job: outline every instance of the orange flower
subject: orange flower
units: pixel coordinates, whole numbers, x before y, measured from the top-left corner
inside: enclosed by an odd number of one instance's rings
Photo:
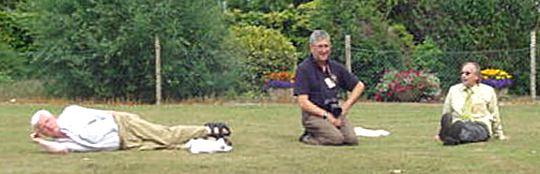
[[[265,80],[278,80],[287,81],[291,81],[295,78],[294,77],[291,73],[287,72],[273,72],[275,73],[270,73],[265,76]]]

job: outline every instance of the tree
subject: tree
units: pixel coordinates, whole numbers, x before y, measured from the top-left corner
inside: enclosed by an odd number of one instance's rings
[[[68,0],[39,0],[29,2],[29,10],[40,15],[32,22],[32,29],[35,33],[37,49],[34,53],[36,63],[43,68],[42,74],[55,94],[72,98],[119,99],[134,100],[146,102],[153,100],[154,82],[154,40],[156,36],[161,39],[162,48],[163,94],[170,99],[181,99],[219,94],[231,86],[223,78],[228,72],[226,65],[227,58],[223,52],[221,43],[227,32],[219,5],[212,0],[202,0],[198,1],[180,0],[173,1],[167,0],[154,1],[148,0],[134,0],[130,1],[116,0],[76,1]]]
[[[406,1],[396,4],[388,17],[393,21],[401,21],[415,37],[416,42],[421,42],[427,37],[431,38],[446,54],[440,63],[447,65],[439,73],[444,89],[459,80],[455,77],[459,70],[460,63],[467,61],[477,61],[483,66],[502,68],[514,74],[516,78],[514,92],[522,95],[529,91],[528,63],[527,59],[529,51],[515,51],[528,48],[529,40],[529,34],[536,26],[540,15],[538,11],[540,4],[535,0],[489,0],[481,1],[471,0],[449,1],[438,1],[422,0],[420,1]]]
[[[323,29],[329,32],[332,38],[332,54],[334,58],[339,61],[344,62],[344,40],[346,35],[351,35],[353,51],[352,60],[352,65],[353,73],[366,83],[368,96],[374,94],[375,86],[382,75],[385,69],[402,69],[404,56],[401,52],[401,45],[409,45],[402,42],[397,33],[396,34],[387,21],[384,21],[384,15],[375,9],[375,2],[367,1],[343,0],[332,1],[334,0],[320,0],[320,5],[317,9],[318,12],[312,16],[311,21],[315,28]]]
[[[30,59],[25,53],[32,49],[33,40],[28,28],[24,24],[27,19],[31,17],[31,14],[25,13],[18,9],[17,8],[18,4],[23,4],[25,1],[17,0],[9,0],[0,2],[0,70],[0,78],[17,80],[25,78],[31,70]]]

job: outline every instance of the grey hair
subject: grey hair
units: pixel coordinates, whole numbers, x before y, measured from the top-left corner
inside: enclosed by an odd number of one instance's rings
[[[466,62],[462,64],[462,68],[467,65],[469,65],[469,64],[474,66],[475,70],[475,71],[472,73],[480,79],[477,81],[478,83],[481,78],[482,80],[481,69],[481,68],[479,64],[475,62]]]
[[[42,116],[52,116],[52,115],[49,111],[45,110],[40,110],[36,112],[35,112],[31,118],[30,124],[32,129],[36,129],[35,128],[37,125],[39,121]]]
[[[310,45],[311,45],[318,41],[322,40],[326,40],[330,42],[330,36],[326,31],[322,30],[315,30],[315,32],[314,30],[310,36],[309,41]]]

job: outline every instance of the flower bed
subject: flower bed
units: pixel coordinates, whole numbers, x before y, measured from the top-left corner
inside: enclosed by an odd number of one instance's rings
[[[272,73],[265,75],[264,80],[265,82],[263,88],[264,91],[268,92],[270,98],[269,99],[274,102],[293,102],[294,100],[292,88],[294,87],[294,77],[291,73],[285,72],[275,72],[277,73]]]
[[[263,87],[264,91],[265,90],[272,88],[292,88],[294,84],[294,77],[291,73],[285,72],[275,72],[277,73],[272,73],[265,75],[265,83]]]
[[[512,85],[512,77],[510,74],[503,70],[499,69],[485,69],[481,71],[482,78],[481,83],[491,86],[496,89],[499,89],[506,88]]]
[[[376,92],[373,98],[377,101],[401,101],[406,102],[429,101],[435,99],[439,96],[440,92],[440,82],[438,78],[433,74],[420,70],[406,70],[402,71],[394,70],[385,71],[385,72],[381,80],[376,86]]]

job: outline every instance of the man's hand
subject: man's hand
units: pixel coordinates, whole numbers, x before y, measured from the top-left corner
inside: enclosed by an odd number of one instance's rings
[[[39,144],[40,139],[41,139],[39,134],[35,132],[34,132],[30,134],[30,137],[34,143],[38,143]]]
[[[47,152],[55,154],[65,154],[68,152],[67,148],[58,143],[49,141],[42,139],[38,133],[34,132],[30,134],[30,138],[31,138],[33,142],[39,145],[44,148]]]
[[[349,107],[344,105],[341,106],[342,110],[341,115],[338,117],[341,118],[347,115],[349,111]]]
[[[330,116],[327,117],[328,121],[333,125],[337,127],[342,125],[342,123],[341,119],[336,119],[331,113]]]

